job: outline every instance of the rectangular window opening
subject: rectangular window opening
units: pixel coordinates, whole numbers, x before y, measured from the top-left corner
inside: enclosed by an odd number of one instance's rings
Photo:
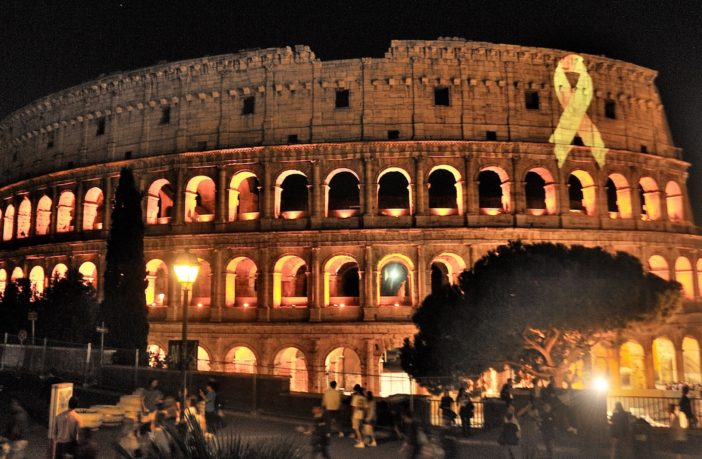
[[[434,89],[434,106],[450,106],[450,93],[448,87],[438,87]]]
[[[287,143],[290,144],[294,144],[299,143],[299,139],[297,134],[291,134],[287,136]]]
[[[96,132],[96,136],[100,136],[105,134],[106,122],[105,118],[99,118],[97,121]]]
[[[56,132],[52,131],[48,133],[47,138],[47,148],[49,149],[54,147],[55,141],[55,133]]]
[[[132,151],[126,151],[124,154],[124,159],[127,160],[131,159],[132,157]]]
[[[640,152],[642,153],[646,153],[648,152],[647,147],[646,145],[640,145]]]
[[[198,141],[196,146],[197,150],[202,151],[207,150],[208,144],[208,142],[206,141]]]
[[[577,135],[575,135],[573,139],[571,144],[575,146],[585,146],[581,136]]]
[[[248,96],[243,99],[242,111],[242,115],[249,115],[254,114],[255,106],[255,96]]]
[[[400,131],[398,130],[388,130],[387,133],[387,139],[390,140],[395,140],[399,139],[400,133]]]
[[[162,109],[160,121],[160,124],[164,125],[170,123],[171,113],[171,108],[170,106],[166,106],[162,108]]]
[[[488,141],[496,141],[497,139],[497,135],[496,131],[493,131],[489,130],[485,132],[485,139]]]
[[[606,100],[605,103],[605,117],[611,119],[616,119],[616,104],[614,100]]]
[[[347,108],[350,106],[349,99],[350,91],[347,89],[337,89],[335,95],[335,108]]]
[[[540,102],[539,95],[538,91],[534,90],[526,90],[525,93],[525,106],[527,110],[539,110],[540,106]]]

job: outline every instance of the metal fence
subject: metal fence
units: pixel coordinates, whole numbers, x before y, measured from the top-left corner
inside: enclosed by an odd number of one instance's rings
[[[485,424],[485,406],[482,398],[472,398],[474,406],[474,415],[471,421],[471,428],[483,428]],[[440,399],[433,397],[428,399],[429,405],[429,421],[431,425],[436,426],[445,425],[440,407]],[[460,406],[457,402],[453,402],[452,407],[453,411],[457,414],[459,413]],[[460,416],[457,416],[454,421],[454,425],[458,426],[462,426]]]
[[[634,416],[645,419],[650,424],[655,427],[670,427],[668,411],[671,404],[678,406],[679,402],[679,397],[659,397],[637,396],[607,396],[607,410],[610,415],[613,411],[616,403],[621,402],[625,410],[629,412]],[[700,416],[702,408],[702,399],[691,399],[693,412],[698,418],[698,426],[700,423]]]

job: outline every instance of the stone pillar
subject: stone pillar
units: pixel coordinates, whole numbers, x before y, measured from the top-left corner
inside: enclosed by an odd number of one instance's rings
[[[270,249],[267,247],[262,247],[259,252],[259,257],[261,268],[258,274],[260,276],[259,280],[258,299],[258,321],[270,321],[270,310],[272,298],[272,277],[270,257]]]
[[[632,216],[635,222],[640,222],[642,215],[641,208],[642,210],[642,205],[640,193],[640,185],[637,183],[631,183],[631,198],[632,212]]]
[[[32,212],[30,216],[30,220],[29,237],[31,238],[36,235],[36,225],[38,213],[37,207],[38,203],[38,198],[36,194],[30,195],[31,210]]]
[[[365,373],[363,379],[363,386],[375,394],[380,394],[380,376],[379,359],[375,352],[375,343],[373,339],[368,338],[364,340],[364,348],[365,354],[364,358],[365,362]]]
[[[324,362],[320,360],[324,357],[320,356],[319,343],[319,339],[313,338],[308,349],[308,355],[309,359],[308,366],[308,387],[310,392],[315,393],[321,393],[325,386],[324,382],[325,370]]]
[[[227,222],[226,207],[227,172],[225,168],[221,166],[217,168],[218,172],[217,181],[216,204],[216,222],[221,223]]]
[[[373,173],[373,164],[370,156],[364,156],[363,161],[364,167],[363,178],[362,178],[364,185],[365,207],[363,210],[363,214],[368,216],[376,214],[377,203],[375,201],[375,194],[377,186]]]
[[[183,167],[178,167],[176,174],[176,181],[174,193],[174,205],[173,203],[174,212],[172,220],[174,224],[178,225],[183,224],[184,220],[185,204],[185,171]]]
[[[106,268],[106,256],[104,253],[100,253],[97,258],[97,273],[98,279],[95,280],[97,286],[97,290],[96,294],[98,302],[102,302],[104,299],[104,275]]]
[[[476,178],[476,173],[477,165],[472,155],[467,155],[464,157],[465,169],[464,185],[465,201],[465,215],[479,215],[478,185]]]
[[[651,389],[655,388],[655,372],[653,355],[652,340],[647,338],[642,344],[644,351],[644,365],[646,385],[646,389]]]
[[[596,197],[596,214],[600,219],[605,220],[609,220],[608,206],[607,201],[607,193],[606,189],[607,177],[601,177],[601,174],[596,174],[595,178],[594,176],[596,191],[595,189]]]
[[[178,321],[182,320],[182,308],[181,310],[182,295],[181,288],[173,269],[172,266],[171,260],[165,258],[164,262],[167,263],[168,273],[168,301],[167,320],[172,321]]]
[[[364,281],[363,285],[364,291],[365,303],[362,304],[364,320],[375,320],[375,315],[374,310],[377,306],[377,300],[374,288],[373,248],[369,245],[364,248]]]
[[[223,294],[222,271],[222,252],[219,248],[212,251],[212,281],[211,290],[212,294],[211,303],[211,321],[221,322],[222,318],[222,310],[224,302]]]
[[[425,248],[423,245],[416,245],[417,259],[416,274],[417,272],[416,287],[417,293],[420,303],[431,291],[431,286],[427,284],[427,280],[431,280],[431,269],[427,267]],[[413,305],[418,306],[418,303]]]
[[[111,224],[112,204],[113,198],[112,180],[110,176],[108,176],[103,179],[103,190],[104,194],[103,199],[103,230],[107,230],[109,231]],[[55,225],[53,222],[54,219],[52,214],[52,225],[54,225],[52,231],[55,231]]]
[[[84,186],[82,181],[78,181],[76,186],[75,199],[75,220],[74,224],[76,231],[81,232],[83,231],[84,209]]]
[[[420,155],[415,158],[415,176],[414,180],[415,186],[415,206],[414,211],[415,215],[422,216],[426,215],[428,206],[426,199],[426,190],[424,176],[425,174],[424,157]]]
[[[275,188],[275,185],[272,178],[272,173],[270,161],[268,157],[266,157],[263,164],[264,170],[264,176],[262,185],[263,197],[263,217],[269,219],[273,217],[273,210],[274,204],[273,200]]]
[[[17,240],[18,228],[19,207],[21,200],[17,196],[13,196],[12,201],[14,208],[13,224],[11,240]],[[28,275],[25,268],[25,275]]]
[[[322,275],[320,267],[320,247],[311,247],[311,271],[310,269],[311,278],[308,284],[311,288],[309,303],[310,316],[309,321],[321,321],[321,311],[320,309],[323,305],[323,298],[322,283],[321,281]]]

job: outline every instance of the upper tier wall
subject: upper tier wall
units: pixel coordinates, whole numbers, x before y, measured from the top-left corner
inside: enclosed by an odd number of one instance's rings
[[[124,73],[116,73],[48,96],[20,109],[0,122],[0,185],[31,176],[82,165],[182,151],[297,142],[334,142],[387,139],[391,130],[401,139],[485,139],[489,130],[496,140],[547,143],[562,113],[552,78],[559,60],[571,53],[558,50],[443,39],[434,41],[393,41],[384,58],[368,58],[321,62],[307,46],[267,49],[175,62]],[[674,148],[654,80],[655,71],[612,59],[582,54],[593,82],[594,94],[587,113],[599,129],[607,147],[621,150],[642,151],[668,157],[680,157],[680,151]],[[448,106],[435,104],[435,90],[438,86],[449,90]],[[526,109],[525,91],[538,92],[539,109]],[[336,107],[336,92],[348,88],[348,107]],[[605,116],[605,101],[614,102],[615,119]],[[247,97],[253,97],[252,114],[244,114]]]

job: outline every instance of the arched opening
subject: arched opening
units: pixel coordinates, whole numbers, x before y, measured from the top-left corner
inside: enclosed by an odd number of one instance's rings
[[[85,283],[92,284],[93,288],[97,289],[98,281],[98,275],[97,268],[95,264],[89,261],[88,261],[81,264],[79,268],[79,272],[83,275],[83,279]]]
[[[702,290],[702,258],[699,258],[696,263],[696,267],[697,285],[698,286],[697,297],[698,297],[702,296],[700,290]]]
[[[526,173],[525,180],[526,210],[529,215],[554,215],[556,212],[556,193],[554,181],[550,172],[544,168],[535,168]]]
[[[463,185],[460,174],[456,169],[450,166],[438,166],[433,168],[429,175],[428,180],[429,207],[431,215],[445,216],[446,215],[463,215]]]
[[[101,189],[97,187],[93,187],[86,192],[83,207],[83,231],[100,230],[103,228],[103,194]]]
[[[152,183],[148,190],[146,216],[146,224],[166,224],[170,222],[172,218],[174,209],[174,191],[169,181],[165,179],[158,179]]]
[[[649,272],[661,278],[666,280],[670,280],[670,274],[669,267],[667,262],[662,256],[658,255],[654,255],[649,258],[648,262],[649,268]]]
[[[275,218],[295,219],[307,216],[309,207],[308,186],[307,176],[300,171],[294,170],[284,172],[277,178],[275,190],[276,194],[275,198]]]
[[[149,357],[149,366],[156,368],[161,368],[165,367],[166,363],[166,353],[159,345],[155,344],[149,344],[147,347],[147,353]]]
[[[683,296],[687,299],[694,299],[694,281],[692,267],[690,261],[685,257],[678,257],[675,262],[675,280],[681,284]]]
[[[288,255],[280,258],[275,264],[273,276],[273,307],[307,307],[308,303],[307,274],[307,267],[305,261],[296,256]]]
[[[159,259],[151,259],[146,264],[146,273],[147,285],[145,290],[146,302],[147,306],[157,307],[161,307],[168,304],[168,268],[164,261]]]
[[[332,258],[325,264],[324,271],[324,306],[337,306],[342,307],[359,305],[360,280],[358,263],[352,257],[344,255],[340,255]]]
[[[52,206],[52,200],[48,196],[44,195],[39,199],[37,206],[35,229],[36,236],[46,235],[49,233],[51,220]]]
[[[308,377],[306,359],[303,353],[298,349],[294,347],[289,347],[278,352],[275,357],[274,362],[274,376],[290,377],[290,392],[304,392],[308,391]]]
[[[661,214],[660,191],[655,180],[650,177],[642,177],[639,182],[639,188],[641,207],[641,219],[645,221],[655,221],[660,219]]]
[[[57,263],[54,267],[51,273],[51,283],[52,281],[60,279],[65,278],[68,270],[68,268],[65,264],[61,263]]]
[[[70,191],[63,191],[60,195],[58,204],[57,215],[57,221],[56,230],[58,233],[69,232],[74,230],[73,224],[75,204],[75,195]]]
[[[236,346],[228,351],[225,356],[225,360],[224,371],[228,373],[234,373],[253,374],[257,373],[257,360],[254,353],[250,348],[243,346]]]
[[[229,196],[228,219],[229,222],[245,220],[253,220],[258,219],[260,215],[259,206],[259,199],[260,185],[256,175],[251,172],[246,171],[237,173],[232,177],[229,188]]]
[[[197,176],[190,179],[186,187],[185,196],[185,222],[209,222],[214,221],[215,213],[215,183],[210,177],[204,176]]]
[[[210,264],[205,260],[198,258],[199,264],[199,271],[195,282],[192,287],[192,292],[190,305],[197,307],[209,307],[211,304],[211,286],[212,276]]]
[[[632,218],[631,190],[627,180],[622,174],[615,173],[609,175],[606,184],[607,206],[609,217],[613,219],[622,218]]]
[[[633,341],[628,341],[620,347],[620,360],[619,364],[621,383],[622,389],[645,389],[646,385],[644,363],[644,351],[641,345]]]
[[[691,385],[694,384],[702,384],[702,378],[700,364],[700,349],[698,341],[696,339],[689,337],[684,337],[682,344],[683,362],[684,378],[684,382]]]
[[[666,199],[666,206],[668,217],[671,222],[682,222],[684,219],[683,197],[680,186],[674,181],[669,181],[666,185],[665,189]]]
[[[673,344],[669,339],[660,337],[653,340],[653,355],[654,377],[654,382],[657,389],[665,389],[667,385],[677,382],[676,362],[675,349]]]
[[[511,185],[509,177],[504,169],[497,167],[488,167],[481,169],[478,178],[478,189],[480,213],[486,215],[494,215],[511,212],[511,203],[510,199],[511,189]]]
[[[402,169],[393,167],[385,170],[378,176],[378,211],[380,215],[396,217],[411,215],[413,213],[412,206],[410,178],[409,174]]]
[[[347,169],[341,169],[331,172],[325,181],[325,187],[326,217],[346,218],[360,214],[360,207],[359,180],[355,173]]]
[[[45,278],[44,269],[40,266],[36,265],[30,270],[29,277],[31,289],[34,293],[34,294],[39,295],[43,294],[45,285]]]
[[[413,267],[410,260],[406,257],[402,255],[391,255],[385,257],[379,264],[377,274],[378,294],[379,298],[378,305],[388,305],[394,306],[409,305],[413,304],[411,294],[413,286],[413,277],[412,275]]]
[[[3,240],[8,241],[12,239],[14,230],[14,218],[15,210],[14,205],[10,204],[6,206],[3,225]]]
[[[572,214],[583,214],[589,216],[594,216],[596,209],[596,191],[594,182],[591,176],[587,172],[580,170],[575,170],[570,175],[568,179],[569,209]]]
[[[257,266],[250,258],[244,257],[237,257],[229,262],[226,269],[226,277],[225,302],[226,306],[255,307],[257,304],[256,282],[257,278]]]
[[[7,271],[4,269],[0,269],[0,295],[4,295],[5,290],[7,286]]]
[[[20,239],[29,237],[31,222],[32,207],[30,200],[26,197],[24,197],[21,202],[18,208],[17,225],[17,238]]]
[[[457,285],[459,280],[459,276],[466,268],[464,260],[458,255],[451,253],[442,253],[434,258],[431,263],[431,289],[432,293],[438,292],[442,287],[449,285]]]
[[[379,360],[380,388],[379,393],[381,397],[388,397],[397,394],[411,394],[413,384],[408,374],[401,367],[400,349],[392,349],[385,352]]]
[[[197,353],[197,371],[208,372],[206,371],[211,371],[211,367],[210,363],[211,361],[209,352],[202,346],[198,346]]]
[[[327,356],[325,360],[325,371],[326,381],[325,388],[332,381],[336,381],[338,390],[351,391],[356,384],[362,385],[362,374],[360,358],[352,349],[344,347],[339,347],[332,350]]]
[[[18,266],[13,269],[11,276],[11,281],[13,282],[17,280],[18,279],[20,279],[24,278],[24,273],[22,269]]]

